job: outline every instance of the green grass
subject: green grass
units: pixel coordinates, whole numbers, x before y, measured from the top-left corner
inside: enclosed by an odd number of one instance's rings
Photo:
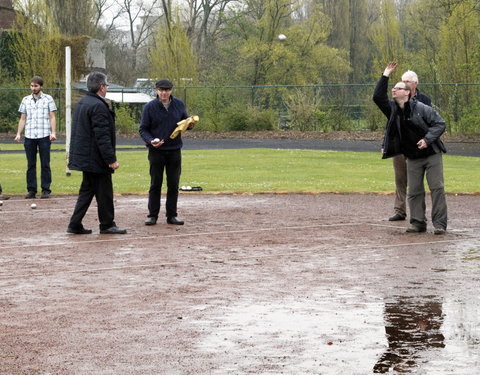
[[[382,160],[379,153],[332,151],[255,149],[239,149],[235,150],[219,150],[183,151],[183,157],[181,185],[200,186],[207,192],[240,193],[289,192],[302,192],[381,193],[394,191],[393,169],[391,160]],[[113,176],[115,194],[146,194],[149,186],[147,150],[117,151],[120,168]],[[480,193],[480,164],[478,158],[444,155],[445,180],[447,193]],[[26,159],[24,153],[0,155],[0,181],[6,194],[25,194],[25,181]],[[77,194],[81,179],[81,173],[74,170],[69,178],[65,174],[65,153],[51,153],[53,179],[52,190],[53,194]]]

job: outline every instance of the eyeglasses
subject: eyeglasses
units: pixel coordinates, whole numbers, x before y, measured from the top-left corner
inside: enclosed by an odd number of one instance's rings
[[[402,90],[409,90],[407,88],[397,87],[393,87],[392,89],[393,91]]]

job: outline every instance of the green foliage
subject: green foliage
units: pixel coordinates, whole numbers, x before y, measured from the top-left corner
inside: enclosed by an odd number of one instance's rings
[[[18,111],[21,101],[23,97],[26,93],[26,91],[9,89],[7,90],[0,90],[0,133],[7,132],[16,132],[17,127],[20,115]]]
[[[466,134],[473,133],[480,133],[480,104],[473,107],[469,107],[467,111],[464,112],[458,121],[449,124],[452,131],[456,133]]]
[[[367,128],[371,131],[384,130],[385,126],[387,120],[385,116],[378,108],[373,102],[372,102],[367,105],[365,112],[365,117],[367,124]]]
[[[251,131],[272,130],[277,122],[277,115],[271,110],[263,111],[256,107],[248,106],[247,107],[240,105],[232,105],[232,106],[224,109],[221,118],[222,123],[225,124],[225,130],[234,131]]]
[[[139,124],[133,112],[134,110],[128,104],[122,103],[115,108],[115,123],[116,131],[121,134],[133,134],[138,132]]]
[[[326,43],[331,30],[331,20],[322,13],[320,7],[312,5],[308,10],[308,16],[303,14],[299,4],[286,0],[268,0],[263,2],[249,1],[244,9],[238,10],[234,17],[230,19],[227,43],[221,46],[223,55],[229,64],[222,67],[229,70],[235,69],[235,76],[239,82],[253,85],[276,84],[299,84],[336,80],[347,75],[351,69],[348,64],[348,56],[346,51],[333,48]],[[283,41],[278,40],[278,34],[285,34],[288,38]]]
[[[373,78],[378,79],[378,72],[383,72],[384,68],[389,61],[404,61],[404,45],[402,41],[400,30],[400,24],[395,14],[396,9],[394,0],[380,0],[377,5],[377,18],[376,22],[372,23],[370,33],[370,38],[373,49]]]
[[[197,76],[196,59],[185,30],[182,25],[178,16],[168,24],[160,23],[157,32],[153,46],[149,50],[148,55],[148,59],[151,65],[149,73],[149,76],[153,78],[168,78],[178,85],[183,84],[181,78],[187,78],[195,80]]]
[[[59,41],[60,34],[55,22],[53,15],[45,0],[27,0],[23,1],[17,0],[16,5],[19,10],[16,13],[15,26],[20,32],[15,35],[11,48],[18,73],[18,80],[23,83],[28,82],[32,76],[38,75],[42,77],[46,86],[53,87],[56,83],[60,82],[60,75],[58,71],[58,67],[62,56]]]
[[[2,30],[0,33],[0,80],[6,79],[4,77],[15,78],[19,74],[16,67],[14,55],[12,49],[12,45],[15,39],[16,31],[10,30]]]

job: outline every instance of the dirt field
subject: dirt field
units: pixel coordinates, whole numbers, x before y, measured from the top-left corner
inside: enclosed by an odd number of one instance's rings
[[[446,236],[433,236],[431,226],[426,234],[405,234],[407,222],[391,223],[385,219],[392,213],[393,195],[215,195],[182,192],[179,201],[179,216],[187,221],[185,226],[169,226],[162,220],[154,227],[144,227],[147,201],[146,196],[120,196],[116,198],[116,222],[129,230],[127,235],[99,235],[95,207],[91,208],[84,223],[95,234],[82,236],[67,235],[65,231],[76,197],[61,197],[36,201],[38,209],[29,209],[32,202],[18,198],[5,201],[0,212],[0,375],[214,374],[356,374],[387,373],[444,374],[478,374],[480,370],[480,208],[478,196],[448,196],[450,224]]]

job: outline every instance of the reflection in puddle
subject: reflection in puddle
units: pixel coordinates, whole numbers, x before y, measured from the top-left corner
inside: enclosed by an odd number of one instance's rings
[[[445,338],[440,329],[443,322],[442,303],[431,297],[424,297],[420,300],[407,297],[397,297],[394,301],[385,303],[384,315],[386,336],[388,341],[388,348],[380,358],[374,367],[374,373],[386,373],[392,371],[403,373],[409,373],[414,371],[424,351],[445,347]]]
[[[211,368],[210,374],[241,373],[276,374],[320,374],[324,375],[381,373],[450,374],[478,375],[480,366],[480,297],[474,296],[467,300],[460,298],[451,299],[437,296],[394,296],[383,299],[378,296],[361,294],[357,291],[329,290],[303,299],[287,298],[275,303],[264,301],[245,301],[222,309],[222,314],[195,322],[199,331],[205,334],[198,344],[199,350],[218,360]]]

